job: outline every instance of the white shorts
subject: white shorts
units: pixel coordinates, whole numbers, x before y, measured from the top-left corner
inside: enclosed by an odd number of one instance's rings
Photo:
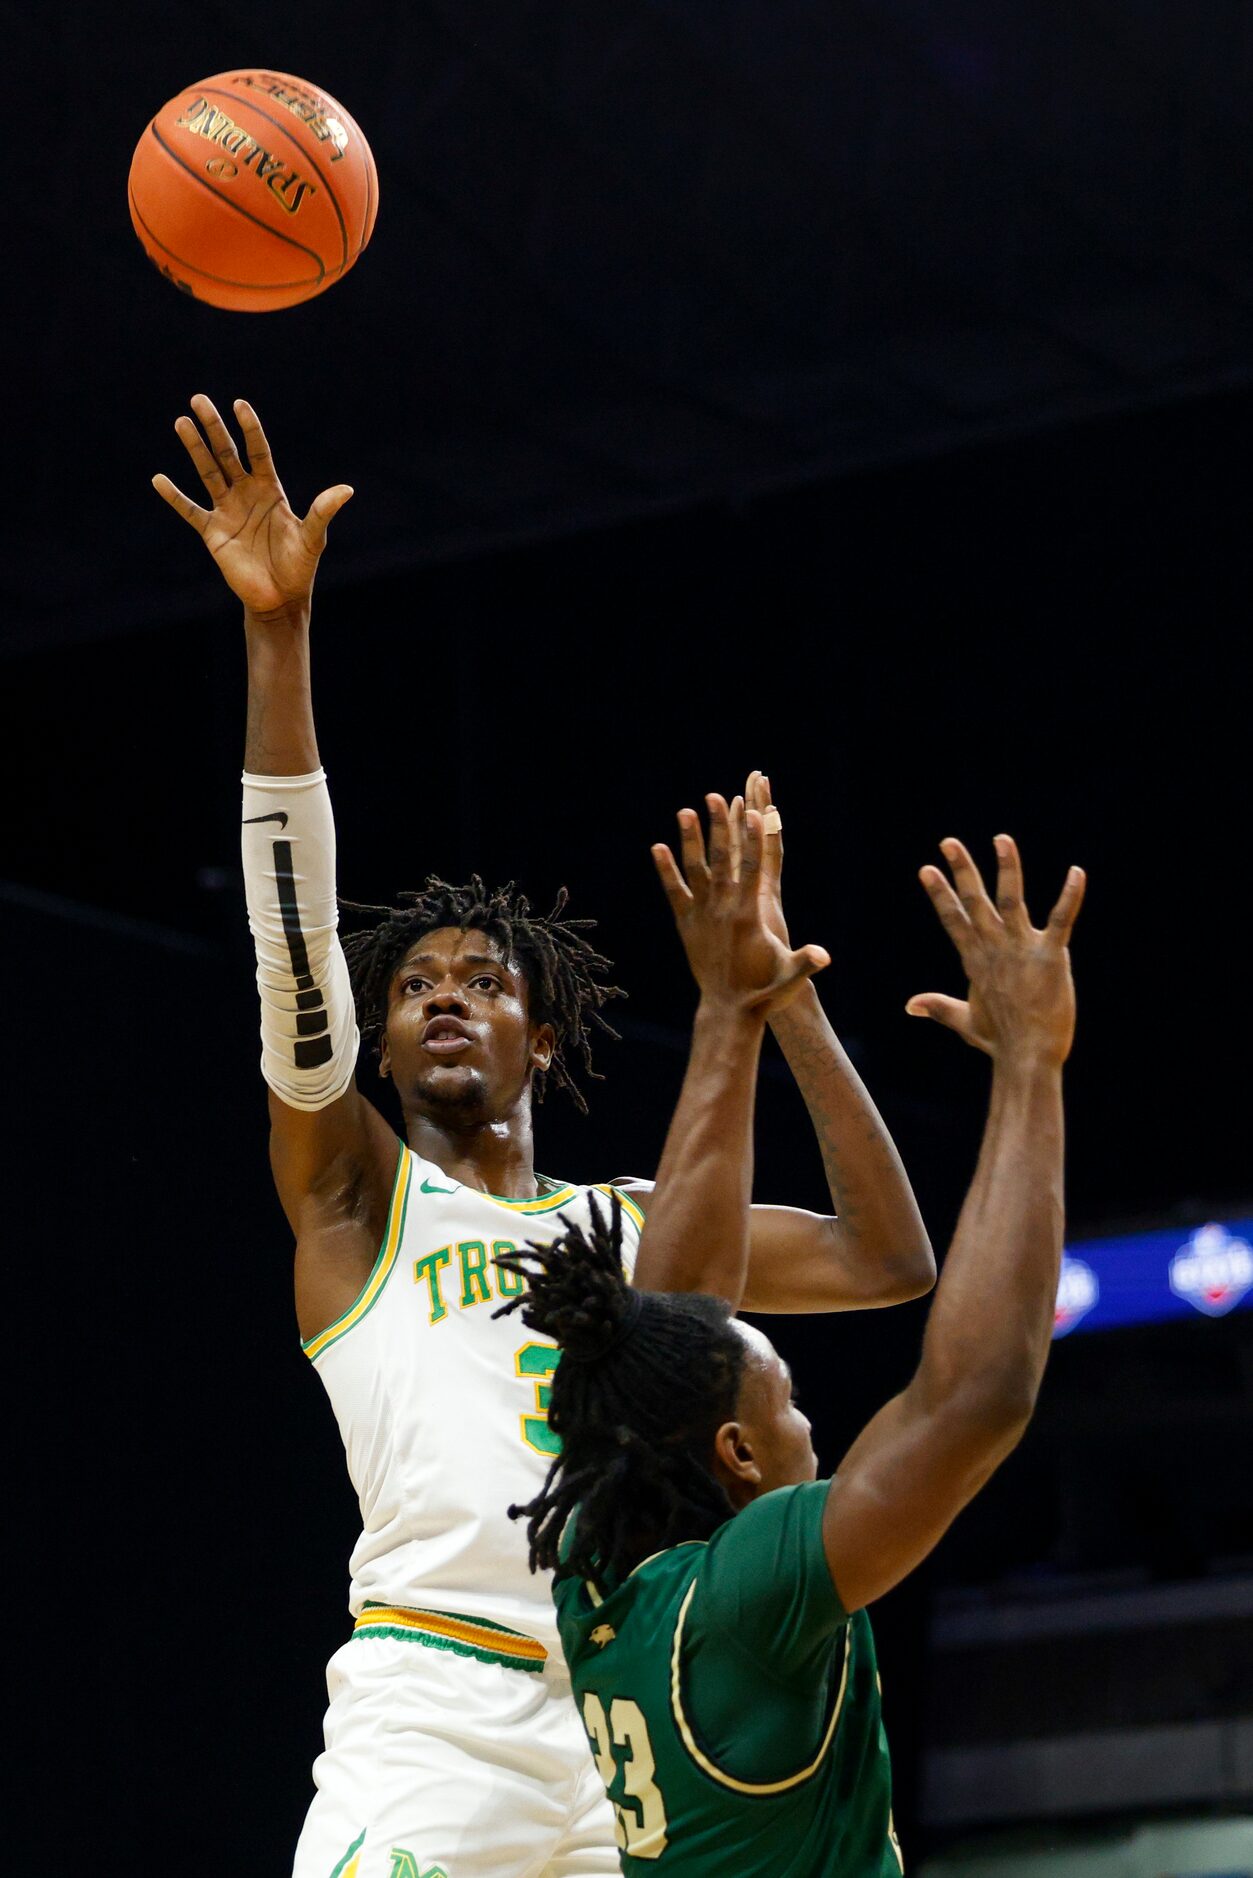
[[[327,1670],[329,1705],[324,1726],[326,1748],[314,1764],[315,1796],[297,1848],[293,1878],[617,1878],[620,1868],[611,1809],[589,1749],[564,1665],[551,1659],[539,1673],[479,1660],[409,1640],[357,1635],[332,1657]]]

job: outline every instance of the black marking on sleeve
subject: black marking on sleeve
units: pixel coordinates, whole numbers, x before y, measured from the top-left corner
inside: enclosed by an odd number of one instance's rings
[[[306,943],[300,924],[290,841],[278,840],[273,843],[276,882],[284,932],[297,985],[297,1038],[292,1048],[296,1068],[305,1070],[319,1067],[332,1060],[333,1048],[322,989],[315,984],[310,970]]]
[[[306,943],[300,924],[292,861],[291,841],[279,840],[273,843],[277,891],[284,931],[298,991],[316,990],[309,965]],[[321,993],[318,989],[316,996],[321,1002]]]

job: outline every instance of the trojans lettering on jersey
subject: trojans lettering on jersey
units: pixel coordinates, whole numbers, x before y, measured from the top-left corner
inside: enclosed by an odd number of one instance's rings
[[[490,1634],[500,1625],[557,1652],[556,1620],[548,1578],[529,1571],[524,1524],[507,1519],[507,1505],[530,1500],[542,1482],[557,1447],[547,1425],[549,1386],[559,1353],[553,1341],[530,1333],[517,1314],[493,1319],[495,1309],[522,1290],[524,1280],[493,1265],[495,1254],[557,1237],[565,1220],[588,1226],[590,1192],[607,1208],[612,1189],[554,1185],[532,1201],[506,1200],[465,1188],[405,1147],[400,1154],[384,1242],[368,1282],[350,1310],[303,1346],[331,1398],[364,1526],[351,1560],[350,1608],[355,1618],[395,1630],[410,1610],[455,1614],[444,1627],[453,1646],[473,1647],[477,1619]],[[631,1198],[622,1194],[624,1263],[632,1271],[643,1220]]]

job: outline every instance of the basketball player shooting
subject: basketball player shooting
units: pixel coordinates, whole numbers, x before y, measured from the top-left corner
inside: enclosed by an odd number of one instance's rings
[[[710,943],[711,906],[735,891],[727,861],[685,840],[686,881],[667,849],[656,855],[720,1050],[707,1046],[698,1098],[677,1107],[657,1185],[654,1220],[669,1206],[675,1179],[688,1227],[675,1262],[660,1248],[652,1273],[664,1296],[623,1284],[618,1215],[502,1260],[531,1289],[502,1308],[560,1345],[549,1419],[562,1444],[542,1493],[510,1514],[527,1518],[533,1565],[552,1569],[562,1643],[597,1764],[614,1803],[627,1878],[897,1878],[903,1866],[892,1825],[890,1769],[867,1606],[914,1570],[1021,1437],[1034,1407],[1052,1336],[1063,1227],[1062,1067],[1071,1047],[1075,1011],[1067,945],[1085,885],[1074,868],[1043,931],[1030,926],[1016,845],[1000,836],[995,906],[961,843],[943,843],[955,884],[932,866],[921,877],[970,979],[966,1000],[931,992],[910,1000],[911,1013],[936,1019],[992,1058],[992,1094],[978,1165],[938,1284],[915,1377],[860,1433],[832,1478],[823,1480],[789,1372],[763,1333],[736,1320],[750,1253],[743,1167],[751,1158],[752,1092],[763,1017]]]
[[[360,910],[372,923],[339,944],[333,821],[315,733],[310,690],[309,600],[328,525],[353,492],[344,484],[323,490],[302,520],[287,503],[257,414],[237,402],[246,462],[213,404],[201,396],[175,426],[212,504],[202,508],[159,475],[156,490],[199,534],[243,607],[249,682],[243,809],[243,865],[262,1010],[262,1071],[269,1088],[271,1169],[296,1241],[295,1288],[299,1333],[335,1407],[364,1523],[351,1563],[353,1635],[330,1662],[324,1751],[314,1767],[317,1790],[296,1854],[296,1878],[588,1878],[618,1870],[613,1819],[571,1698],[551,1600],[502,1506],[542,1484],[557,1447],[546,1416],[558,1350],[551,1338],[521,1335],[491,1309],[521,1292],[523,1279],[494,1263],[524,1240],[551,1240],[566,1222],[591,1226],[591,1189],[535,1173],[532,1103],[553,1083],[584,1107],[578,1083],[612,996],[607,963],[563,905],[541,918],[518,891],[431,879],[394,905]],[[758,1309],[836,1309],[892,1303],[928,1290],[935,1274],[929,1245],[895,1149],[806,982],[826,955],[790,947],[773,876],[757,861],[762,886],[744,916],[761,924],[764,997],[818,1133],[838,1216],[754,1207],[743,1295]],[[664,1216],[639,1243],[649,1192],[619,1197],[624,1266],[666,1258]],[[359,1035],[365,1034],[398,1096],[404,1140],[355,1085]],[[760,811],[710,798],[719,838],[756,854],[766,838]]]

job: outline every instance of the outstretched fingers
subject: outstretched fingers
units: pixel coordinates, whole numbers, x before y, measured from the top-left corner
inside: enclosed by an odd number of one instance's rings
[[[810,944],[801,947],[791,953],[787,977],[789,982],[795,979],[807,979],[828,966],[831,962],[829,953],[823,946]]]
[[[994,931],[999,923],[997,912],[988,895],[980,873],[969,852],[959,839],[948,837],[939,844],[952,872],[955,889],[962,908],[974,930],[986,934]]]
[[[926,993],[912,996],[905,1006],[906,1013],[912,1016],[929,1018],[953,1030],[969,1041],[971,1037],[971,1010],[968,1002],[939,993]]]
[[[192,418],[182,414],[175,422],[175,431],[186,450],[206,491],[215,503],[227,492],[229,485],[227,479]]]
[[[766,1006],[771,1013],[776,1013],[788,1005],[810,979],[830,963],[830,956],[824,947],[809,944],[790,953],[771,987]]]
[[[756,810],[742,808],[738,877],[742,893],[748,899],[755,902],[763,863],[763,824],[761,814]]]
[[[271,477],[275,475],[272,454],[262,425],[254,409],[246,399],[235,399],[233,408],[243,434],[249,469],[254,476]]]
[[[731,849],[731,874],[733,879],[739,880],[743,843],[745,804],[743,796],[737,794],[730,802],[729,818]]]
[[[746,786],[746,799],[748,806],[757,810],[763,818],[762,879],[770,892],[777,896],[780,888],[783,854],[781,824],[777,815],[770,816],[770,826],[765,819],[774,807],[771,785],[768,777],[758,769],[751,773]]]
[[[710,793],[705,798],[709,816],[709,846],[708,851],[709,869],[712,885],[724,888],[735,876],[733,857],[734,841],[730,806],[720,794]]]
[[[1049,916],[1046,931],[1060,946],[1068,945],[1074,924],[1082,904],[1086,888],[1086,874],[1082,868],[1070,867],[1060,895]]]
[[[151,478],[153,488],[171,508],[202,535],[209,520],[211,512],[200,507],[189,498],[163,473],[158,473]]]
[[[306,545],[313,554],[320,554],[325,545],[329,525],[339,511],[355,493],[350,485],[334,485],[321,492],[315,499],[301,525],[301,531]]]
[[[974,933],[974,929],[952,885],[939,867],[928,863],[919,870],[919,878],[931,901],[941,923],[963,958]]]
[[[693,905],[693,897],[672,852],[666,844],[658,843],[651,848],[652,858],[660,881],[676,919],[682,919]]]
[[[242,479],[247,473],[240,458],[235,444],[217,408],[205,394],[196,394],[191,400],[192,409],[202,425],[211,450],[228,484]]]
[[[710,872],[706,859],[704,841],[699,819],[694,810],[682,809],[678,814],[683,872],[693,898],[703,898],[709,887]]]
[[[1017,847],[1012,837],[1002,834],[993,838],[997,860],[996,908],[1006,927],[1017,936],[1025,936],[1030,929],[1030,919],[1025,903],[1021,862]]]

